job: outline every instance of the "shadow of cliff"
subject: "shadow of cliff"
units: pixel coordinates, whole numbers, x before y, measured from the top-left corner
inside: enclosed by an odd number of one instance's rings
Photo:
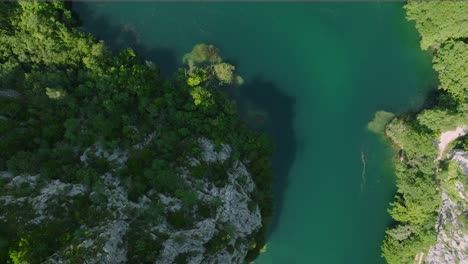
[[[272,159],[273,167],[275,175],[273,188],[275,196],[274,213],[271,225],[268,231],[268,237],[276,229],[283,209],[284,195],[288,187],[290,171],[296,156],[297,150],[297,142],[295,135],[293,124],[295,116],[294,109],[295,99],[282,92],[274,83],[258,76],[253,79],[242,86],[238,101],[240,113],[243,119],[247,121],[251,127],[265,132],[272,136],[275,146],[275,150]],[[252,111],[254,115],[252,118]]]
[[[130,47],[140,56],[147,60],[153,61],[156,65],[161,66],[161,73],[167,77],[171,76],[181,64],[177,62],[176,56],[174,50],[166,47],[148,47],[143,44],[142,39],[136,26],[132,24],[112,25],[109,18],[104,15],[97,15],[92,8],[89,7],[87,3],[80,2],[67,3],[71,8],[75,17],[78,21],[79,26],[85,31],[91,33],[96,39],[103,40],[110,49],[115,52],[121,49]],[[85,14],[84,19],[77,14]]]

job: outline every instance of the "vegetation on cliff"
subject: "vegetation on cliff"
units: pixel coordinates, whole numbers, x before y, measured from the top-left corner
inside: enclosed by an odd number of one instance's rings
[[[408,19],[414,22],[421,36],[421,48],[433,54],[433,66],[438,75],[440,83],[436,95],[430,100],[428,108],[418,113],[412,113],[396,117],[386,126],[386,134],[399,150],[398,156],[395,160],[395,170],[397,177],[397,194],[394,201],[391,205],[390,213],[395,221],[395,225],[388,231],[382,247],[383,255],[389,264],[412,263],[417,255],[422,259],[420,252],[425,252],[436,243],[437,232],[435,228],[441,205],[441,190],[447,182],[454,179],[447,176],[446,170],[449,162],[443,158],[439,161],[438,156],[437,141],[442,132],[468,125],[468,69],[467,64],[468,46],[467,42],[468,36],[466,15],[468,11],[468,3],[459,1],[437,1],[431,2],[411,1],[405,5]],[[452,145],[467,150],[466,137],[460,139]]]
[[[123,185],[130,201],[136,203],[153,192],[177,198],[183,203],[182,207],[168,217],[172,225],[181,229],[190,228],[193,208],[212,214],[212,205],[204,204],[181,177],[181,168],[190,168],[189,175],[202,178],[219,187],[225,184],[230,164],[238,160],[245,162],[256,186],[251,206],[259,205],[263,223],[261,230],[251,236],[247,242],[251,244],[246,260],[254,259],[265,243],[264,232],[272,213],[271,166],[269,157],[272,151],[270,140],[264,135],[249,130],[238,118],[235,104],[220,91],[219,86],[240,84],[242,79],[234,74],[235,67],[222,61],[216,48],[209,45],[198,45],[186,59],[188,66],[178,71],[172,80],[162,79],[156,65],[141,58],[130,49],[124,49],[114,54],[100,41],[95,41],[93,37],[76,29],[76,22],[62,2],[1,2],[0,7],[0,92],[0,150],[0,171],[7,171],[15,175],[38,175],[38,182],[59,182],[68,186],[83,185],[92,195],[82,197],[70,204],[53,218],[33,224],[29,207],[9,207],[5,199],[0,202],[0,209],[7,217],[0,217],[0,263],[40,263],[58,251],[68,248],[71,243],[89,235],[83,230],[82,226],[93,226],[102,213],[98,209],[100,204],[105,203],[102,193],[106,184],[100,176],[111,170]],[[143,227],[147,221],[154,221],[163,213],[160,204],[153,204],[141,215],[134,215],[129,223],[129,230],[126,239],[130,240],[127,259],[131,262],[146,263],[160,250],[161,237],[155,238],[147,235]],[[213,142],[218,151],[227,143],[233,151],[227,163],[201,164],[193,167],[190,160],[203,155],[199,142],[202,137]],[[13,198],[31,194],[38,191],[26,183],[13,188],[7,184],[9,177],[0,177],[0,192]],[[128,156],[123,166],[95,153],[115,150],[127,151]],[[206,246],[208,252],[215,254],[223,245],[227,233],[235,231],[231,227],[229,232],[215,236]],[[63,254],[71,258],[79,256],[79,251],[71,250]],[[83,165],[83,153],[88,153],[87,163]],[[87,152],[91,146],[94,152]]]

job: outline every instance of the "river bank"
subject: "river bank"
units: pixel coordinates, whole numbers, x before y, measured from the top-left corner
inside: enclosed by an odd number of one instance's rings
[[[273,162],[276,173],[275,192],[277,197],[274,224],[270,233],[267,251],[256,262],[265,264],[300,263],[360,264],[365,263],[382,263],[379,246],[390,221],[386,208],[394,193],[393,172],[390,164],[391,150],[380,139],[365,128],[375,112],[382,109],[396,113],[419,108],[427,90],[434,87],[434,78],[429,57],[419,49],[417,32],[405,21],[401,3],[131,3],[82,3],[82,10],[77,3],[76,10],[83,18],[83,27],[116,47],[123,43],[134,46],[145,57],[170,68],[181,63],[182,57],[196,43],[210,43],[216,45],[244,79],[246,83],[235,91],[240,109],[254,109],[268,117],[259,128],[271,134],[277,146]],[[365,185],[362,185],[362,151],[366,161]],[[340,157],[339,166],[333,157]]]

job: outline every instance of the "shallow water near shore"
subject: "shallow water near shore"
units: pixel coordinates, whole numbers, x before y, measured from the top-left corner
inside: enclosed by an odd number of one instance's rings
[[[385,263],[380,256],[380,245],[386,228],[391,222],[386,210],[395,190],[391,162],[391,150],[379,137],[367,131],[366,126],[378,109],[396,113],[419,108],[429,88],[435,88],[435,76],[431,68],[430,57],[419,49],[418,36],[411,23],[405,21],[402,3],[158,3],[96,2],[92,3],[74,3],[74,9],[82,19],[83,28],[115,48],[131,46],[146,58],[161,66],[164,73],[169,76],[180,64],[183,55],[198,43],[210,43],[219,47],[224,58],[235,65],[246,83],[235,92],[241,111],[247,113],[260,113],[263,122],[259,126],[273,136],[276,146],[274,161],[275,173],[276,213],[269,237],[267,251],[255,263],[268,264],[322,263],[371,264]]]

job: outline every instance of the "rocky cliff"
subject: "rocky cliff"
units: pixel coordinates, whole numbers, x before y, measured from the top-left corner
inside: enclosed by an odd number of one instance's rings
[[[254,260],[265,245],[265,231],[272,214],[273,203],[271,154],[273,150],[271,142],[266,135],[250,129],[239,118],[235,102],[229,99],[224,91],[242,84],[234,66],[223,60],[218,49],[210,44],[197,44],[189,55],[190,62],[177,69],[169,79],[161,75],[159,67],[139,56],[130,48],[112,51],[105,44],[77,28],[78,23],[63,2],[18,1],[0,3],[0,263],[242,263]]]
[[[14,175],[4,171],[0,175],[5,192],[0,197],[0,207],[7,210],[0,211],[0,222],[7,223],[6,219],[15,215],[28,227],[35,228],[52,223],[60,217],[64,211],[72,210],[84,200],[90,200],[94,209],[101,215],[93,226],[83,224],[78,230],[85,235],[72,238],[66,247],[54,253],[45,263],[72,263],[77,259],[85,259],[87,263],[126,263],[129,245],[129,230],[134,220],[147,212],[150,207],[159,206],[159,214],[150,216],[159,220],[144,223],[144,230],[159,248],[151,262],[158,263],[243,263],[248,251],[253,245],[251,239],[261,227],[261,217],[259,207],[251,198],[256,188],[251,176],[243,162],[236,160],[230,162],[232,148],[224,143],[218,152],[210,140],[200,138],[199,143],[203,151],[199,159],[191,158],[191,166],[197,166],[201,163],[230,164],[226,171],[227,180],[219,186],[206,179],[193,177],[189,168],[181,168],[181,176],[194,192],[199,203],[193,207],[189,215],[183,215],[180,220],[175,218],[184,206],[183,198],[159,193],[154,190],[150,191],[136,202],[129,200],[127,191],[113,169],[99,176],[102,183],[100,190],[92,190],[81,184],[67,184],[57,180],[43,181],[40,175]],[[109,162],[116,161],[116,168],[120,169],[125,166],[127,155],[125,151],[107,152],[98,147],[88,148],[81,157],[82,166],[88,166],[90,151],[97,157],[105,157]],[[192,221],[182,228],[177,221]],[[21,214],[12,214],[16,207]]]
[[[454,150],[448,156],[449,163],[447,171],[448,176],[441,184],[441,193],[442,203],[438,220],[435,227],[437,231],[437,243],[430,248],[425,263],[433,264],[468,263],[468,198],[468,193],[465,187],[468,177],[468,153],[462,150]]]

